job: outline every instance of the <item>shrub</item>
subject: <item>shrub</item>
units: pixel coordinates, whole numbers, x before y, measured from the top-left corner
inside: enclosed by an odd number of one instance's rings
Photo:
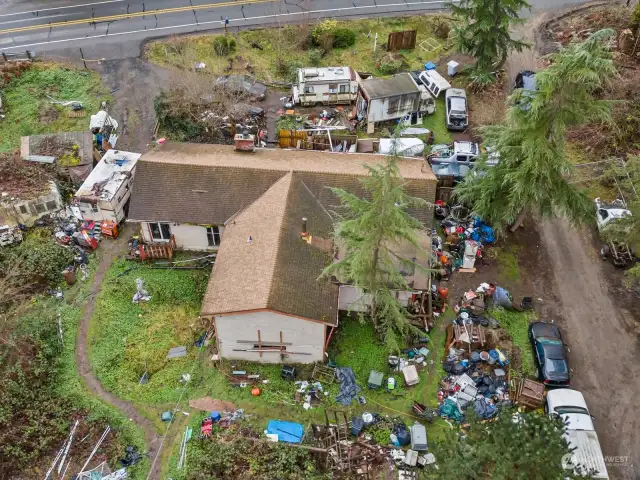
[[[214,38],[212,46],[216,55],[221,56],[226,56],[235,51],[236,47],[236,40],[232,37],[222,36],[218,36]]]
[[[333,19],[325,19],[320,23],[313,28],[312,33],[312,38],[315,44],[319,44],[319,40],[324,36],[328,34],[332,35],[334,31],[338,28],[338,22]]]
[[[336,28],[332,31],[333,39],[333,47],[338,48],[346,48],[354,45],[356,41],[356,34],[353,30],[345,28]]]
[[[311,65],[315,67],[319,66],[325,54],[325,50],[317,48],[315,49],[311,49],[308,54],[309,62]]]
[[[402,68],[402,60],[396,56],[386,55],[379,60],[377,68],[380,74],[385,75],[392,75],[398,73]]]

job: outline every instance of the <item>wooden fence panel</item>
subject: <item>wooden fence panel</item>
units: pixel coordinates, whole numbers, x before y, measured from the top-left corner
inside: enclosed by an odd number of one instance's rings
[[[409,31],[391,32],[388,36],[387,47],[387,51],[394,51],[406,49],[414,49],[416,44],[417,32],[416,30],[411,30]]]

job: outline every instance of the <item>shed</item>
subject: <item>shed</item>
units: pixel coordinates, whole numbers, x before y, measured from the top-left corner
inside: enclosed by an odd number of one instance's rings
[[[58,167],[63,169],[75,185],[80,185],[89,175],[93,166],[93,136],[88,130],[80,132],[70,132],[25,136],[21,137],[20,150],[20,156],[24,159],[38,155],[53,156]]]
[[[402,73],[389,78],[370,78],[360,81],[360,94],[357,103],[358,118],[366,118],[369,125],[379,122],[402,118],[420,110],[422,92],[412,77],[409,73]]]

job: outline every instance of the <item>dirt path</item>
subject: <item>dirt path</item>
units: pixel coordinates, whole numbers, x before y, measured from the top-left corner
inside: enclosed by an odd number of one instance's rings
[[[570,349],[569,360],[573,372],[572,387],[583,392],[592,413],[605,457],[628,457],[607,462],[611,479],[640,479],[640,429],[637,396],[640,391],[640,377],[634,372],[640,356],[640,346],[637,336],[637,325],[631,313],[621,306],[622,299],[612,298],[608,277],[604,271],[605,264],[601,261],[588,235],[567,226],[566,221],[556,220],[543,223],[540,227],[542,245],[549,257],[549,263],[554,266],[553,273],[560,312],[557,321],[562,328]]]
[[[88,333],[90,321],[94,309],[96,294],[90,296],[90,298],[85,308],[82,321],[78,333],[76,352],[76,364],[80,375],[92,394],[123,412],[129,419],[137,424],[144,431],[147,449],[152,462],[157,453],[160,439],[152,422],[137,411],[132,403],[122,400],[106,391],[92,372],[91,364],[88,355]],[[125,247],[128,236],[122,233],[116,241],[104,240],[100,243],[101,257],[97,272],[94,277],[92,287],[93,292],[99,291],[106,271],[116,257],[122,252]],[[160,479],[160,462],[156,462],[150,476],[151,479]]]

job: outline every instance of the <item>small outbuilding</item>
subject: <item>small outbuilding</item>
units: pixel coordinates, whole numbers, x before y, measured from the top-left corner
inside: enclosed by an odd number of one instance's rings
[[[375,123],[399,119],[406,119],[405,124],[414,125],[422,122],[422,117],[435,112],[435,100],[423,84],[419,86],[409,73],[401,73],[388,78],[377,78],[371,77],[360,81],[360,91],[356,104],[356,112],[358,120],[367,120],[367,133],[374,133]]]

